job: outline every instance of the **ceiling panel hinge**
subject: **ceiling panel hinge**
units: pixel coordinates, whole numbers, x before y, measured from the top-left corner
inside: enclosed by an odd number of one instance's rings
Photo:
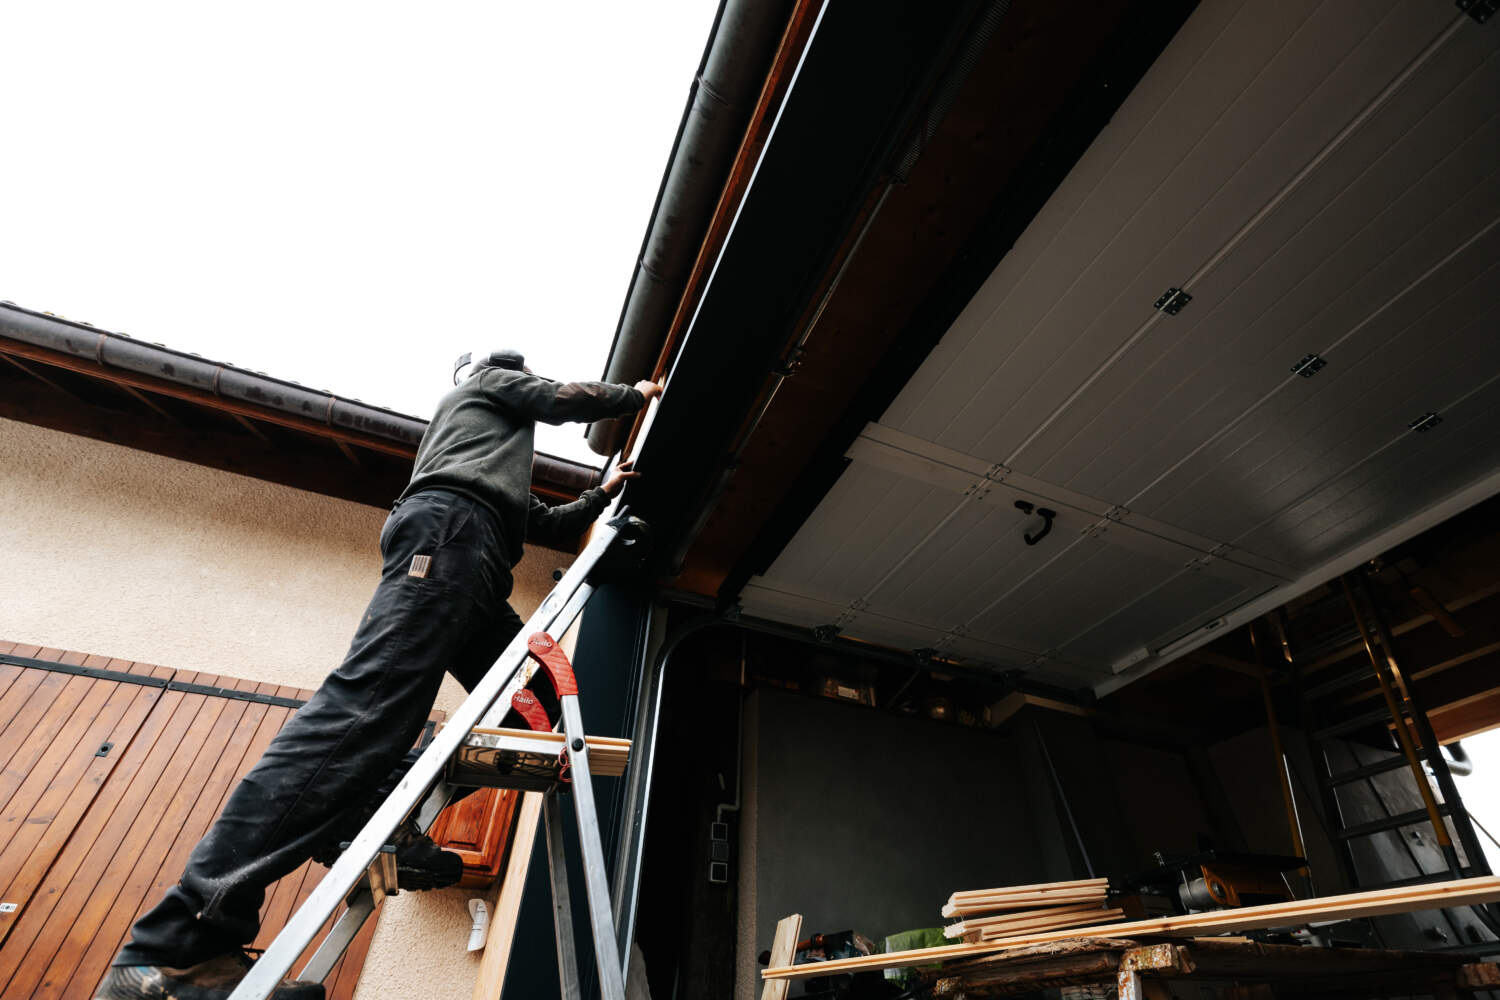
[[[1168,288],[1154,304],[1154,308],[1170,315],[1177,315],[1192,299],[1192,295],[1177,286]]]
[[[1309,353],[1291,368],[1291,372],[1306,378],[1311,378],[1326,366],[1326,359],[1315,353]]]
[[[1468,14],[1476,23],[1483,24],[1500,10],[1500,0],[1456,0],[1456,6],[1462,11]]]
[[[1418,433],[1424,433],[1433,427],[1442,422],[1442,417],[1435,413],[1430,411],[1422,416],[1408,423],[1408,428]]]

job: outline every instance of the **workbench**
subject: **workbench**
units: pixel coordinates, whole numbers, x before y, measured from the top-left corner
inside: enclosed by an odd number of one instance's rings
[[[1060,986],[1117,985],[1119,1000],[1155,1000],[1169,998],[1168,984],[1194,984],[1217,988],[1223,1000],[1269,1000],[1273,998],[1364,998],[1423,995],[1443,999],[1474,996],[1476,991],[1500,990],[1500,966],[1467,955],[1369,949],[1317,948],[1261,943],[1243,938],[1141,939],[1082,938],[1014,948],[973,959],[945,963],[941,970],[929,974],[933,996],[953,1000],[1000,996],[1017,997]]]

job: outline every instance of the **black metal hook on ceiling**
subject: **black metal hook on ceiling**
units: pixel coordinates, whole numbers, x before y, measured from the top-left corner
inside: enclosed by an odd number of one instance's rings
[[[1027,545],[1035,545],[1040,541],[1051,531],[1056,512],[1048,508],[1038,508],[1028,501],[1018,499],[1015,503],[1015,507],[1028,515],[1034,512],[1043,519],[1044,523],[1041,529],[1034,534],[1030,533],[1024,533],[1023,538]]]

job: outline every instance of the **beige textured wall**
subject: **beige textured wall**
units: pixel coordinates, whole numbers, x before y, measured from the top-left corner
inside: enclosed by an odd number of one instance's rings
[[[0,639],[314,689],[339,661],[379,575],[378,537],[385,511],[16,422],[0,420],[0,547],[6,570],[0,574]],[[464,952],[468,925],[467,890],[397,896],[387,905],[357,996],[409,995],[440,1000],[469,1000],[478,959]],[[569,555],[537,548],[517,568],[513,604],[524,617],[550,589],[552,570],[572,561]],[[462,699],[462,689],[448,677],[436,706],[451,711]]]

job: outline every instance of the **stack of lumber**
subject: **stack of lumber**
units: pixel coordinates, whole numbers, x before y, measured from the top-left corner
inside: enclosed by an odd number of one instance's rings
[[[1127,939],[1143,936],[1193,937],[1247,930],[1294,926],[1315,921],[1329,921],[1500,902],[1500,876],[1480,877],[1409,885],[1365,892],[1134,921],[1069,930],[1032,932],[1001,940],[959,944],[822,962],[768,968],[761,972],[764,979],[795,979],[885,968],[908,967],[990,954],[1024,945],[1042,944],[1071,938],[1096,937]]]
[[[1107,904],[1108,882],[1103,878],[954,892],[942,910],[943,916],[964,918],[945,928],[946,936],[970,942],[994,941],[1028,934],[1102,924],[1123,918],[1123,910],[1109,908]]]
[[[628,764],[631,741],[627,739],[588,735],[586,739],[591,772],[596,776],[621,776]],[[514,740],[538,744],[537,751],[554,755],[564,748],[567,736],[560,732],[543,732],[506,728],[474,728],[473,733],[501,736]]]

